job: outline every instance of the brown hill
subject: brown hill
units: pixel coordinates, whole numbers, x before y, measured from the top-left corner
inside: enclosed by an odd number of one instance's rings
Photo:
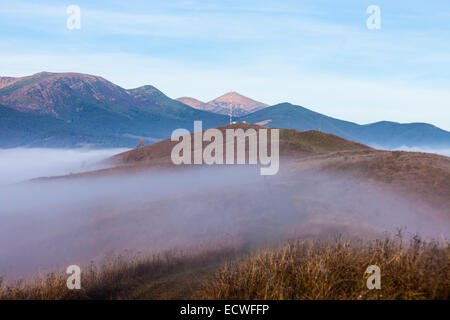
[[[294,130],[280,129],[280,155],[284,157],[304,156],[308,155],[326,153],[340,151],[355,151],[372,150],[371,148],[364,145],[346,140],[337,136],[316,131],[301,132]],[[135,164],[151,166],[155,164],[171,164],[171,153],[172,149],[178,142],[169,139],[141,148],[134,149],[130,151],[114,156],[113,161],[118,164]],[[265,128],[260,126],[251,124],[239,123],[217,128],[222,131],[225,137],[225,129],[242,129],[244,130],[253,129],[257,130]],[[203,146],[209,145],[209,142],[204,142]],[[192,140],[193,134],[190,135]],[[248,143],[246,147],[248,151]],[[192,146],[192,152],[194,151]]]
[[[389,188],[413,200],[422,200],[450,217],[450,158],[433,154],[409,152],[375,150],[364,145],[346,140],[337,136],[316,131],[301,132],[294,130],[280,129],[280,174],[295,176],[302,172],[327,172],[344,176],[348,176],[367,181],[372,181],[378,184],[383,188]],[[175,167],[171,162],[170,153],[176,142],[165,140],[154,144],[117,155],[112,158],[117,167],[112,169],[106,169],[108,173],[125,170],[130,170]],[[247,124],[236,124],[218,128],[223,131],[229,128],[257,129],[263,127]]]
[[[361,181],[373,182],[386,190],[396,191],[392,194],[401,194],[412,201],[421,201],[430,205],[445,215],[450,216],[450,158],[433,154],[409,152],[389,151],[376,150],[361,144],[346,140],[337,136],[316,131],[299,132],[294,130],[280,129],[280,168],[279,175],[288,179],[315,172],[323,172],[355,178]],[[176,143],[168,139],[157,143],[116,155],[108,160],[114,164],[112,168],[70,176],[74,178],[80,176],[100,176],[118,173],[126,174],[143,170],[147,171],[183,169],[193,166],[175,166],[171,159],[171,151]],[[223,132],[228,128],[259,129],[264,127],[256,125],[240,123],[217,128]],[[297,184],[296,178],[291,183]],[[248,156],[248,145],[246,152]],[[208,142],[202,144],[206,146]]]

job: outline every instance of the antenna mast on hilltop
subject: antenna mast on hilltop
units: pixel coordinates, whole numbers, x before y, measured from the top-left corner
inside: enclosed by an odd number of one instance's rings
[[[230,104],[230,114],[229,112],[230,120],[230,125],[233,124],[233,118],[232,120],[233,114],[233,105],[231,101]],[[230,90],[230,94],[233,93],[233,90]]]

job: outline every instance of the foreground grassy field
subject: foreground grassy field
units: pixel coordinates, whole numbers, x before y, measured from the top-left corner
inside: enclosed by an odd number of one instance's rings
[[[82,268],[81,290],[68,290],[66,285],[67,275],[61,272],[52,273],[8,284],[0,279],[0,300],[69,300],[73,299],[94,300],[129,299],[194,299],[198,298],[204,282],[227,261],[235,260],[238,253],[231,249],[224,248],[187,255],[181,253],[169,252],[159,255],[145,256],[117,256],[106,261],[97,266],[93,264]]]
[[[300,240],[287,243],[276,248],[265,249],[252,252],[225,248],[188,255],[171,253],[149,257],[121,256],[108,261],[98,267],[90,266],[83,269],[81,290],[67,290],[66,285],[67,275],[54,273],[32,279],[11,284],[0,283],[0,299],[222,299],[406,299],[450,299],[450,244],[441,242],[424,242],[418,236],[407,242],[395,237],[372,241],[335,239],[329,240]],[[368,290],[366,284],[367,278],[366,269],[369,265],[378,265],[381,270],[381,290]]]
[[[350,300],[373,299],[450,299],[450,248],[448,243],[424,242],[416,236],[411,242],[405,243],[398,239],[387,239],[368,242],[353,240],[348,241],[340,239],[332,241],[298,241],[287,244],[276,250],[266,250],[238,262],[226,265],[204,288],[203,297],[209,299],[269,299],[273,300],[284,299],[331,299],[335,300],[346,299]],[[366,283],[369,275],[364,273],[369,265],[377,265],[381,270],[381,290],[368,290]]]

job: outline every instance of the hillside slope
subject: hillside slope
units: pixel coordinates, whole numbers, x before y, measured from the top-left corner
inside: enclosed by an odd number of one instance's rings
[[[340,151],[353,151],[372,150],[369,147],[343,139],[337,136],[316,131],[301,132],[293,130],[282,129],[280,132],[280,155],[284,157],[292,157],[297,156]],[[178,142],[168,139],[163,141],[114,156],[112,160],[116,163],[121,163],[145,165],[160,164],[171,164],[171,152],[173,148]],[[224,136],[227,129],[242,129],[246,130],[251,129],[263,129],[265,128],[257,125],[245,124],[234,124],[217,128],[222,131]],[[203,142],[203,148],[210,143],[208,142]],[[245,147],[248,151],[248,142]],[[192,151],[194,151],[194,147],[192,143]],[[193,139],[193,133],[190,138]]]
[[[420,199],[425,202],[430,204],[445,215],[450,216],[450,158],[443,156],[425,153],[392,151],[379,151],[358,143],[347,140],[334,135],[316,131],[301,132],[293,130],[280,129],[280,170],[278,175],[292,177],[313,172],[324,172],[361,179],[365,181],[374,181],[382,186],[392,189],[412,200]],[[160,170],[164,168],[169,171],[177,167],[172,164],[170,155],[173,147],[176,143],[169,140],[165,140],[142,148],[138,148],[112,157],[111,161],[116,164],[115,168],[105,170],[94,173],[87,173],[87,175],[108,174],[139,170]],[[223,131],[229,128],[257,129],[263,127],[247,124],[236,124],[218,128]],[[178,168],[189,168],[182,166]]]

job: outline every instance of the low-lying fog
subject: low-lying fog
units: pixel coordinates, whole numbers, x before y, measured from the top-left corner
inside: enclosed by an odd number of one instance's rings
[[[34,148],[32,149],[20,148],[14,149],[0,149],[0,186],[23,181],[39,177],[63,175],[97,169],[105,166],[98,163],[98,162],[115,154],[126,151],[128,149],[105,149],[101,150],[83,149],[46,149]]]
[[[277,176],[260,176],[258,168],[247,166],[177,170],[172,172],[139,173],[91,178],[78,178],[17,184],[0,187],[0,276],[12,278],[65,267],[72,264],[86,265],[92,259],[99,262],[106,254],[120,253],[125,250],[151,252],[164,250],[233,244],[253,246],[294,237],[314,236],[339,232],[363,235],[386,231],[394,231],[398,227],[427,236],[448,236],[450,224],[437,218],[431,208],[411,203],[388,191],[367,183],[323,173],[283,173],[283,166]],[[48,161],[51,166],[34,166],[46,175],[75,171],[69,164],[78,165],[88,157],[73,151],[56,152],[53,159],[48,153],[41,158],[36,150],[31,150],[29,155],[24,150],[17,152],[31,161],[2,161],[3,165],[9,163],[9,171],[7,167],[0,168],[13,181],[38,175],[30,169],[17,180],[12,173],[22,174],[17,166],[28,163]],[[99,151],[92,161],[108,156],[110,151]],[[74,154],[72,162],[67,159],[63,165],[59,161]]]

